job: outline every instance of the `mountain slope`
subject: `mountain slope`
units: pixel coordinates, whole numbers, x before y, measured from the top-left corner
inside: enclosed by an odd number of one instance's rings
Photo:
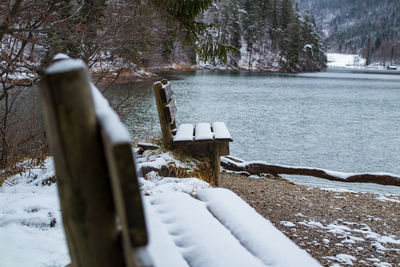
[[[304,71],[317,71],[326,67],[325,51],[313,19],[307,12],[300,12],[295,6],[291,0],[228,0],[216,2],[208,11],[203,19],[215,26],[213,34],[222,43],[230,45],[233,49],[228,56],[228,66],[247,69],[276,70],[293,72]]]
[[[400,64],[400,1],[384,0],[295,0],[301,10],[309,10],[315,18],[320,31],[329,52],[350,53],[360,53],[363,57],[367,58],[367,63],[378,62],[385,64]]]

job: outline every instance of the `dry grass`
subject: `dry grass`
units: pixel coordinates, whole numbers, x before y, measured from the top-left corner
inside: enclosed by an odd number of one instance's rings
[[[8,162],[4,168],[0,172],[0,187],[11,177],[17,174],[21,173],[41,164],[42,164],[47,157],[48,156],[44,151],[41,155],[35,158],[23,157],[22,156],[14,158],[12,161]]]
[[[194,166],[189,169],[176,166],[174,162],[170,163],[169,174],[171,176],[181,178],[195,177],[208,183],[211,185],[215,186],[214,181],[214,175],[213,171],[210,167],[208,158],[206,157],[198,158],[200,157],[193,157],[183,150],[178,148],[171,151],[169,150],[161,149],[165,151],[169,151],[173,153],[175,159],[189,166]]]
[[[168,175],[172,177],[183,178],[195,177],[208,183],[211,185],[215,186],[213,177],[214,175],[213,171],[209,166],[208,162],[203,159],[195,159],[196,163],[194,169],[190,169],[179,167],[177,167],[175,163],[170,163],[169,166],[169,173]]]

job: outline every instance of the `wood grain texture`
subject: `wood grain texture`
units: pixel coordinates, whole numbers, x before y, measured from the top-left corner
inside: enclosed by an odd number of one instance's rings
[[[115,211],[111,193],[109,180],[100,134],[98,127],[89,83],[88,72],[86,68],[81,68],[62,73],[46,74],[41,83],[41,91],[44,109],[44,114],[48,135],[50,147],[54,157],[63,221],[73,266],[124,266],[121,242],[115,220]]]
[[[168,103],[172,97],[173,96],[173,92],[172,88],[171,83],[168,82],[167,84],[163,84],[162,91],[162,98],[164,102],[164,103]]]
[[[230,154],[229,143],[229,141],[223,141],[215,140],[216,144],[218,145],[219,155],[222,156],[226,156]]]
[[[130,143],[113,143],[111,138],[105,127],[102,126],[100,120],[100,125],[108,168],[109,169],[115,206],[122,229],[122,235],[125,259],[127,266],[135,266],[134,259],[132,254],[135,248],[147,245],[148,239],[144,213],[142,201],[139,187],[137,177],[136,165]]]
[[[165,147],[170,149],[173,145],[173,139],[171,130],[171,124],[169,123],[166,111],[166,105],[164,100],[163,102],[163,91],[162,93],[163,83],[161,82],[157,82],[153,84],[153,86],[157,108],[161,130],[162,131],[163,141]]]
[[[171,101],[166,105],[167,121],[171,124],[173,124],[175,121],[176,116],[178,108],[177,108],[175,99],[171,99]]]
[[[213,184],[216,186],[218,186],[218,181],[220,169],[220,164],[221,164],[220,160],[220,156],[218,146],[217,144],[213,143],[214,144],[209,144],[209,155],[210,167],[212,168],[213,172],[213,179],[214,177]]]

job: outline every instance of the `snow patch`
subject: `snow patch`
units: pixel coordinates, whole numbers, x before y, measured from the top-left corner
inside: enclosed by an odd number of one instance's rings
[[[389,202],[400,203],[400,200],[392,198],[386,197],[382,195],[379,195],[374,198],[377,199],[379,201],[385,202]]]
[[[296,226],[293,222],[285,221],[281,221],[280,224],[287,227],[295,227]]]
[[[52,158],[47,158],[43,165],[9,178],[8,183],[3,184],[0,190],[0,236],[1,266],[64,266],[70,263],[70,259],[67,248],[63,228],[56,184],[42,185],[42,182],[54,175],[54,167]]]
[[[254,255],[261,260],[267,266],[310,266],[321,266],[318,262],[309,256],[305,251],[300,249],[271,223],[259,214],[244,201],[231,191],[220,188],[201,190],[196,195],[199,199],[207,203],[207,207],[214,216],[229,229],[236,238]],[[288,253],[291,257],[287,257]]]
[[[169,236],[173,241],[178,251],[182,254],[184,259],[189,262],[191,266],[205,267],[210,266],[220,267],[229,266],[264,266],[261,261],[244,248],[232,234],[215,217],[211,216],[204,202],[193,198],[185,193],[165,193],[146,198],[152,209],[157,214],[149,220],[160,220],[168,232]],[[164,265],[164,262],[161,266],[176,266],[174,265]]]
[[[58,74],[60,73],[73,71],[79,69],[83,69],[87,70],[86,64],[80,59],[67,59],[56,62],[46,69],[45,73],[50,75],[53,74]]]
[[[351,54],[328,53],[327,53],[327,57],[328,61],[327,66],[330,67],[360,67],[365,65],[366,61],[366,60],[359,55]]]
[[[154,195],[162,193],[178,191],[176,192],[183,192],[188,194],[193,195],[199,190],[204,189],[209,187],[209,184],[203,181],[196,178],[185,178],[163,177],[160,176],[154,171],[147,174],[147,179],[139,178],[139,182],[140,188],[144,195]]]
[[[354,261],[358,260],[353,256],[346,254],[339,254],[334,257],[330,256],[324,258],[326,258],[331,260],[335,260],[338,261],[343,264],[348,265],[353,265],[353,261]]]

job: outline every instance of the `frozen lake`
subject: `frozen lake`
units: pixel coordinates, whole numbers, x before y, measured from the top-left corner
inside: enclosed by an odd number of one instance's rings
[[[400,72],[382,71],[364,71],[332,69],[326,72],[294,74],[223,71],[199,71],[187,73],[174,73],[173,87],[179,109],[177,117],[178,124],[187,123],[223,121],[228,125],[234,140],[231,144],[231,155],[248,160],[262,160],[274,164],[316,167],[345,172],[388,172],[400,175]],[[127,107],[127,121],[132,135],[143,137],[160,131],[154,98],[150,85],[134,86],[125,85],[108,92],[117,95],[123,95],[130,91],[134,97],[133,107]],[[332,188],[344,188],[356,190],[400,194],[400,188],[367,184],[338,183],[310,177],[294,176],[288,178],[297,183]]]

